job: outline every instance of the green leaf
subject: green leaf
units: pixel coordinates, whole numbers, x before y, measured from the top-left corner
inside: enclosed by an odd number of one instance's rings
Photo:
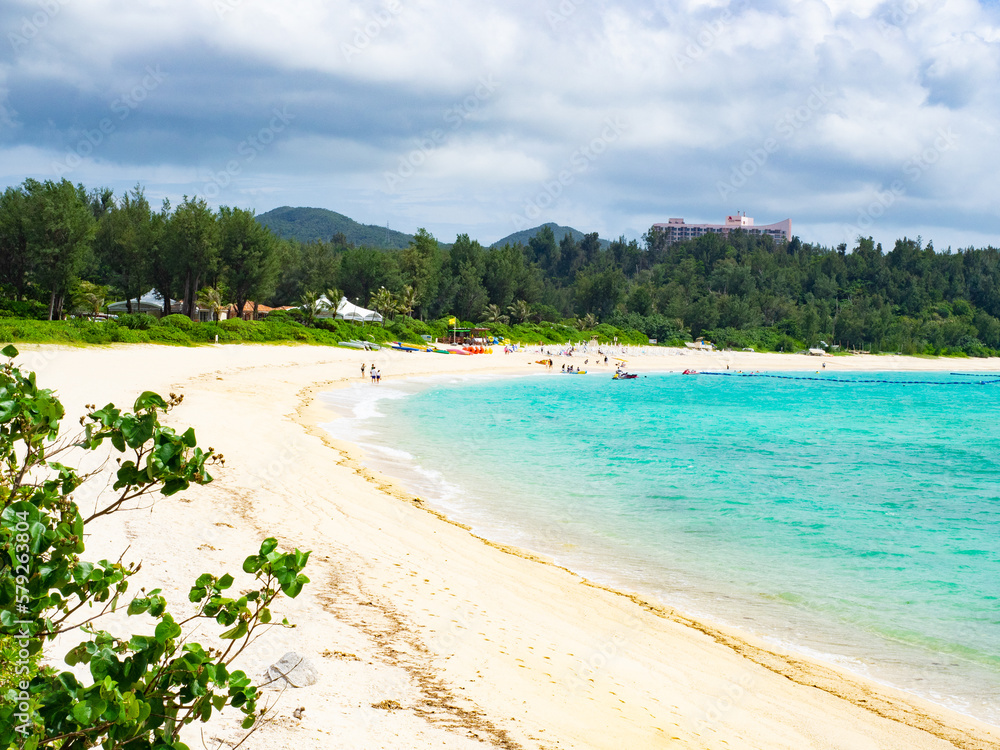
[[[181,629],[168,614],[156,627],[154,633],[157,642],[162,643],[169,639],[177,637],[181,633]]]
[[[113,677],[117,676],[119,662],[114,652],[109,649],[105,648],[92,659],[90,666],[91,673],[95,680],[101,680],[110,674]]]
[[[73,716],[81,726],[88,726],[91,722],[95,715],[93,707],[89,702],[78,702],[73,707],[72,712]]]
[[[0,351],[5,357],[12,358],[17,357],[19,353],[13,344],[9,344]]]
[[[186,479],[178,478],[174,478],[165,482],[160,492],[165,496],[170,496],[188,488],[190,484]]]
[[[278,544],[276,538],[270,537],[272,538],[266,538],[262,543],[260,548],[259,555],[265,557],[271,553],[276,549]]]
[[[227,573],[220,578],[217,583],[217,588],[222,591],[231,587],[234,581],[233,576]]]
[[[235,640],[245,635],[248,629],[246,622],[241,620],[235,627],[222,633],[219,637],[223,639],[230,639]]]
[[[168,408],[166,401],[160,396],[154,392],[146,391],[141,394],[136,400],[134,404],[134,411],[138,411],[147,410],[152,407],[165,410]]]
[[[19,411],[19,404],[13,400],[0,401],[0,423],[6,422],[13,418]]]

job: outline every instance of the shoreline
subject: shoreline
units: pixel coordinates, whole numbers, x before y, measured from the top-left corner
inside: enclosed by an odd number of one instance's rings
[[[504,535],[497,529],[478,530],[483,525],[462,517],[459,511],[449,510],[447,501],[425,502],[407,481],[404,468],[395,457],[370,459],[368,447],[327,432],[327,427],[343,419],[365,419],[343,413],[353,403],[323,404],[319,397],[325,394],[347,389],[355,384],[345,383],[335,389],[314,391],[309,398],[319,401],[326,420],[319,425],[325,441],[370,477],[368,481],[377,486],[393,485],[397,497],[462,529],[485,544],[522,558],[553,566],[578,578],[585,585],[621,596],[660,616],[696,629],[753,661],[797,682],[804,679],[826,681],[828,692],[852,701],[860,685],[868,684],[957,713],[971,720],[994,726],[988,719],[944,702],[933,698],[892,682],[884,675],[869,675],[862,669],[852,669],[850,663],[859,657],[818,650],[813,646],[786,641],[769,632],[741,627],[733,622],[742,610],[734,609],[729,620],[707,611],[699,612],[694,602],[674,604],[670,600],[670,592],[658,593],[633,588],[622,574],[596,571],[589,573],[572,561],[561,561],[550,552],[543,552],[499,540]],[[871,698],[866,700],[863,707],[885,716],[906,716],[906,710],[886,703],[878,710]],[[420,390],[455,381],[455,375],[441,375],[431,378],[417,376],[408,380],[421,379]],[[849,691],[838,690],[832,677],[819,678],[817,674],[838,673],[845,679],[856,683]],[[466,382],[482,379],[487,376],[470,375],[460,378]],[[493,377],[505,379],[522,376],[506,374]],[[387,447],[380,444],[371,447],[376,449]]]
[[[315,551],[306,572],[313,580],[298,600],[280,603],[308,639],[298,649],[318,661],[324,690],[339,676],[352,678],[332,692],[348,703],[388,672],[403,670],[391,680],[403,711],[382,711],[359,704],[365,739],[359,738],[357,722],[343,719],[327,700],[300,690],[291,701],[309,702],[306,722],[284,716],[251,737],[246,748],[318,742],[320,746],[428,747],[441,744],[442,731],[450,747],[715,747],[724,740],[732,747],[999,747],[1000,729],[915,696],[689,616],[630,593],[602,586],[530,553],[480,537],[406,491],[399,483],[361,465],[360,447],[327,436],[320,424],[332,420],[317,394],[357,382],[359,362],[381,355],[395,378],[502,370],[504,374],[530,373],[523,354],[455,358],[333,350],[256,350],[245,347],[212,348],[178,358],[203,361],[188,374],[156,370],[171,357],[150,355],[141,370],[190,395],[170,422],[193,422],[203,444],[221,445],[231,464],[198,498],[200,523],[232,528],[197,556],[230,560],[238,556],[233,545],[267,529],[284,543]],[[162,500],[153,517],[122,520],[123,530],[150,554],[173,540],[193,510]],[[280,447],[291,454],[255,488],[239,474]],[[227,424],[225,442],[211,433],[221,410],[233,405],[265,411]],[[262,449],[240,452],[239,425],[249,430],[263,418],[275,434],[260,437]],[[897,369],[1000,371],[1000,361],[981,360],[983,367],[957,367],[951,360]],[[776,369],[770,355],[747,355],[736,360],[751,369]],[[634,358],[629,369],[662,370],[663,357]],[[892,369],[881,356],[861,358],[867,370]],[[52,360],[102,359],[61,349]],[[307,506],[316,527],[304,526],[293,510]],[[224,719],[210,725],[225,740],[234,732]],[[346,732],[343,745],[332,745],[331,726]],[[321,656],[319,645],[354,658]],[[115,359],[134,360],[125,349],[113,349]],[[330,640],[355,644],[350,655]],[[711,366],[718,355],[694,355]],[[121,377],[105,387],[122,391]],[[313,497],[334,487],[338,496]],[[150,573],[164,573],[162,564],[150,566]],[[67,403],[67,415],[75,415],[76,403]],[[53,387],[42,372],[39,385]],[[163,539],[148,538],[158,528]]]

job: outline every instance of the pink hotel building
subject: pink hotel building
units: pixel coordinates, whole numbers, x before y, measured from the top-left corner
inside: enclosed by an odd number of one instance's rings
[[[731,215],[726,217],[726,223],[722,225],[704,224],[685,224],[684,218],[670,218],[667,223],[656,223],[652,227],[665,233],[668,246],[673,243],[696,238],[707,233],[720,233],[724,235],[738,229],[753,234],[770,236],[776,243],[791,240],[791,220],[787,219],[781,222],[768,225],[754,226],[754,219],[744,214]]]

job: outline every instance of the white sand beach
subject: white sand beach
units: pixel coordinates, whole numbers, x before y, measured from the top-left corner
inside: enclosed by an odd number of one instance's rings
[[[461,356],[289,346],[252,346],[67,348],[19,345],[21,364],[37,371],[40,385],[57,389],[66,407],[70,430],[87,403],[129,406],[142,390],[183,393],[184,403],[169,416],[175,426],[194,425],[199,442],[225,454],[213,484],[158,501],[153,509],[115,515],[89,530],[88,559],[119,555],[129,545],[127,559],[143,561],[134,586],[162,587],[174,607],[184,612],[189,586],[201,572],[236,572],[265,536],[276,536],[283,547],[311,550],[308,586],[296,600],[280,599],[273,608],[297,627],[271,630],[245,653],[239,666],[253,676],[292,649],[314,661],[320,676],[315,685],[282,693],[267,722],[241,746],[245,748],[545,748],[640,748],[926,750],[999,748],[1000,729],[818,662],[632,595],[599,587],[572,572],[477,537],[395,483],[363,467],[356,447],[332,440],[319,425],[333,418],[316,395],[361,380],[361,362],[381,368],[383,385],[408,376],[456,373],[522,374],[541,371],[536,353]],[[910,358],[891,356],[808,357],[800,355],[681,352],[628,357],[630,370],[820,370],[879,370],[1000,371],[1000,360]],[[230,747],[244,737],[235,711],[188,729],[183,739],[192,747]],[[577,365],[590,358],[591,375],[610,377],[613,368],[593,367],[592,353],[571,360]],[[555,357],[554,378],[567,358]]]

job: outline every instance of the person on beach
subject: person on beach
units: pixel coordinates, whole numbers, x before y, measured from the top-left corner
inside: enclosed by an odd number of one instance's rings
[[[376,370],[373,364],[369,369],[372,384],[376,384]]]
[[[363,362],[361,365],[361,376],[363,380],[365,376],[366,365]]]
[[[380,383],[380,381],[381,375],[380,370],[376,370],[375,374],[375,378],[376,384]]]

